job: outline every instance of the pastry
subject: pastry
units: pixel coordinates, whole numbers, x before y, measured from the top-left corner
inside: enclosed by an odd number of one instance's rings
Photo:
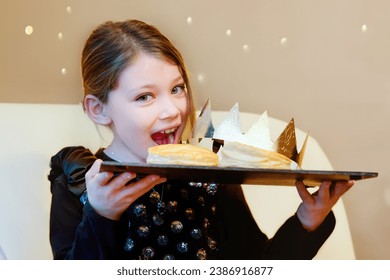
[[[219,159],[219,166],[224,167],[233,167],[256,168],[288,169],[295,169],[299,168],[296,162],[293,161],[287,157],[279,153],[259,148],[241,143],[237,142],[224,141],[224,145],[220,149],[218,153]]]
[[[191,144],[166,144],[164,145],[160,145],[149,147],[148,152],[147,163],[154,164],[161,164],[184,165],[211,166],[217,166],[219,161],[218,156],[210,150],[206,148],[200,146],[196,146]]]

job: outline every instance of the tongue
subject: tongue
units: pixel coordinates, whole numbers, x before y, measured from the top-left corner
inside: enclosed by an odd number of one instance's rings
[[[160,133],[156,133],[151,136],[151,137],[156,144],[160,145],[164,144],[168,144],[172,142],[173,142],[173,140],[169,140],[173,138],[173,135],[171,134]]]

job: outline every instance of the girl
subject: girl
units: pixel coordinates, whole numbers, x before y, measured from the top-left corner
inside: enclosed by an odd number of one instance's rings
[[[154,27],[136,19],[122,22],[107,22],[97,27],[86,41],[82,55],[82,74],[85,94],[84,99],[85,111],[94,123],[111,127],[114,139],[110,145],[94,154],[83,147],[66,147],[52,158],[50,175],[52,198],[50,218],[50,241],[55,259],[312,259],[335,227],[335,219],[331,209],[343,193],[351,187],[354,182],[336,182],[333,189],[330,182],[323,182],[316,194],[311,195],[300,181],[295,184],[302,201],[296,213],[283,224],[271,240],[257,226],[246,203],[240,186],[219,186],[170,181],[157,175],[150,175],[140,179],[132,171],[115,176],[111,173],[99,171],[102,160],[145,163],[149,146],[171,143],[178,143],[185,129],[194,123],[194,107],[192,93],[186,68],[179,52],[167,38]]]

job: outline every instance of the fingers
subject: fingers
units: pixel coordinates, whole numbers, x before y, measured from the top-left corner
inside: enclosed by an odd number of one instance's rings
[[[319,200],[325,201],[329,200],[330,196],[330,189],[331,183],[330,181],[326,181],[322,182],[317,192],[316,192],[312,194],[307,190],[307,186],[301,181],[297,181],[296,184],[295,184],[299,195],[303,202],[305,202],[314,203],[315,199],[315,195]]]
[[[313,198],[302,181],[296,181],[295,185],[296,185],[297,190],[300,197],[303,202],[313,202]]]
[[[127,185],[123,188],[121,190],[122,194],[134,200],[134,197],[137,198],[148,192],[150,190],[155,186],[162,183],[166,182],[166,178],[161,178],[160,176],[156,175],[149,175],[139,180],[133,182]]]
[[[151,187],[149,188],[151,188],[156,185],[162,183],[166,181],[166,178],[161,178],[160,176],[156,175],[149,175],[143,178],[130,183],[129,185],[129,182],[137,177],[137,174],[133,172],[124,172],[119,175],[113,179],[112,180],[109,185],[113,188],[120,188],[126,186],[126,188],[130,188],[134,190],[142,189],[147,187],[150,185]]]
[[[129,181],[130,181],[137,177],[136,173],[132,172],[125,172],[120,174],[111,180],[113,181],[110,182],[110,186],[115,189],[120,188],[126,185]],[[102,173],[106,173],[108,172],[104,172]]]
[[[89,182],[93,180],[95,185],[105,186],[109,186],[112,190],[121,188],[125,186],[127,187],[131,187],[131,191],[132,193],[140,191],[144,193],[155,186],[162,183],[166,181],[166,178],[162,178],[157,175],[149,175],[145,177],[130,184],[127,183],[136,178],[137,174],[133,172],[124,172],[114,177],[114,174],[111,172],[100,172],[99,173],[102,161],[103,160],[97,159],[93,164],[90,169],[86,174],[86,181]]]
[[[100,159],[96,159],[98,160],[95,160],[93,164],[86,174],[86,178],[90,179],[96,176],[99,172],[101,166],[102,160]]]
[[[338,199],[354,185],[355,181],[352,180],[348,181],[333,181],[335,182],[327,181],[323,181],[320,186],[317,192],[310,194],[303,182],[299,181],[296,182],[296,186],[299,194],[303,202],[314,203],[316,199],[319,202],[325,203],[327,201],[335,203]]]
[[[350,189],[355,183],[355,181],[354,180],[351,180],[347,181],[336,181],[334,186],[333,195],[338,198],[340,197]]]
[[[102,185],[106,185],[113,176],[113,173],[109,172],[100,172],[100,169],[102,161],[101,159],[97,159],[93,164],[87,173],[85,177],[87,182],[92,181],[90,180],[95,180],[97,184]]]
[[[166,178],[158,176],[159,175],[149,175],[131,184],[128,186],[134,191],[141,191],[145,190],[145,192],[157,185],[162,183],[166,182]]]
[[[330,197],[330,191],[332,183],[331,181],[323,181],[320,186],[318,192],[318,198],[323,201],[328,201]]]

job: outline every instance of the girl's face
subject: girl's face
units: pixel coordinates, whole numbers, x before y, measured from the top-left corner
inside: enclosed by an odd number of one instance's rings
[[[109,93],[107,103],[103,105],[104,112],[111,120],[111,127],[113,131],[114,137],[109,149],[121,161],[145,163],[148,152],[148,148],[155,145],[178,143],[185,126],[189,112],[189,98],[181,75],[177,66],[168,62],[146,54],[140,54],[136,59],[133,64],[124,69],[119,78],[117,88]]]

